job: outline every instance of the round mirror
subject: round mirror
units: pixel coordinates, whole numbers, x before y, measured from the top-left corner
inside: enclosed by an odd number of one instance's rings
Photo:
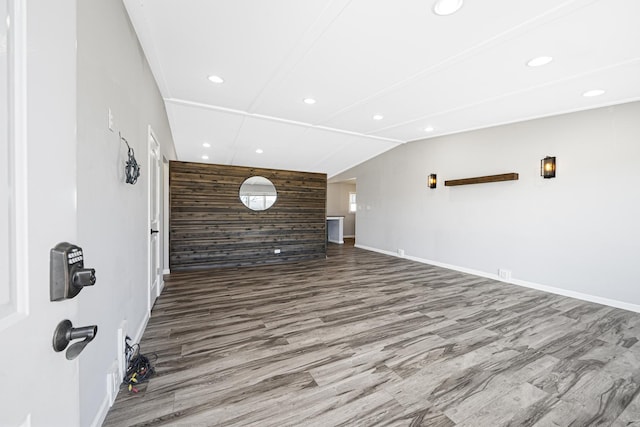
[[[239,197],[243,204],[252,210],[257,211],[265,210],[271,207],[275,202],[277,198],[276,188],[270,180],[261,176],[253,176],[246,179],[242,184],[239,191]]]

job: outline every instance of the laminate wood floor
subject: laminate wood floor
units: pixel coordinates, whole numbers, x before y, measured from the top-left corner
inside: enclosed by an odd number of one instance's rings
[[[331,244],[327,260],[284,265],[171,274],[155,307],[141,343],[143,354],[157,353],[156,375],[135,395],[122,388],[104,426],[354,426],[584,426],[591,425],[640,426],[640,314],[546,293],[363,250]]]

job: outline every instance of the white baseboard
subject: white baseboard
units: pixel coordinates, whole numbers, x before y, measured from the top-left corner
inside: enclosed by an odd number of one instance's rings
[[[100,427],[103,423],[107,415],[110,408],[109,401],[109,395],[105,392],[103,399],[99,408],[92,422],[90,423],[91,427]],[[151,315],[147,312],[145,312],[145,315],[135,334],[132,338],[132,343],[139,343],[145,330]],[[105,376],[108,374],[105,372]]]
[[[105,393],[103,400],[93,420],[90,425],[92,427],[101,427],[104,422],[108,413],[109,409],[109,396]]]
[[[167,275],[170,274],[170,269],[164,269],[162,273],[163,275]]]
[[[31,427],[31,413],[28,413],[23,422],[18,426],[20,427]]]
[[[342,237],[347,238],[355,238],[355,235],[345,235]]]
[[[357,244],[354,247],[396,257],[436,266],[478,276],[533,289],[568,297],[630,311],[640,313],[640,305],[588,294],[522,280],[516,279],[505,281],[496,274],[489,273],[482,271],[421,258],[407,255],[403,257],[394,252],[384,250]]]
[[[150,313],[145,311],[145,315],[143,319],[132,340],[133,343],[140,343],[143,334],[150,318]]]

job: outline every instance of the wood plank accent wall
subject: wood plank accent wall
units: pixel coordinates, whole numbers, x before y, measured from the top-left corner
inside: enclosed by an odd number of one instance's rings
[[[170,270],[177,271],[218,267],[243,266],[288,262],[326,257],[326,196],[327,178],[326,174],[172,161],[170,165],[170,209],[169,232]],[[245,179],[254,175],[264,176],[273,182],[277,191],[277,200],[270,209],[263,211],[252,211],[241,202],[238,195],[239,188]],[[281,249],[281,254],[274,254],[274,249]]]

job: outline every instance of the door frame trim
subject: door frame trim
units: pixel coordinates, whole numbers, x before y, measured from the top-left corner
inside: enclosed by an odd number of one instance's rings
[[[161,237],[164,233],[161,210],[162,179],[161,154],[160,144],[151,126],[152,125],[148,125],[148,154],[147,158],[149,167],[147,188],[148,192],[147,221],[148,226],[147,230],[151,230],[151,221],[152,205],[154,197],[152,193],[153,185],[151,177],[151,167],[157,168],[155,178],[156,180],[157,204],[156,208],[158,216],[158,228],[159,232],[156,237],[158,241],[156,255],[151,255],[151,241],[147,239],[147,273],[148,277],[147,284],[148,291],[147,295],[148,299],[148,312],[150,313],[152,308],[151,299],[151,293],[152,279],[151,274],[152,256],[156,256],[156,271],[162,264],[162,249],[160,243]],[[153,301],[160,295],[162,275],[161,273],[156,272],[158,282],[156,288],[156,296]],[[155,148],[157,155],[158,165],[152,165],[152,154]]]

